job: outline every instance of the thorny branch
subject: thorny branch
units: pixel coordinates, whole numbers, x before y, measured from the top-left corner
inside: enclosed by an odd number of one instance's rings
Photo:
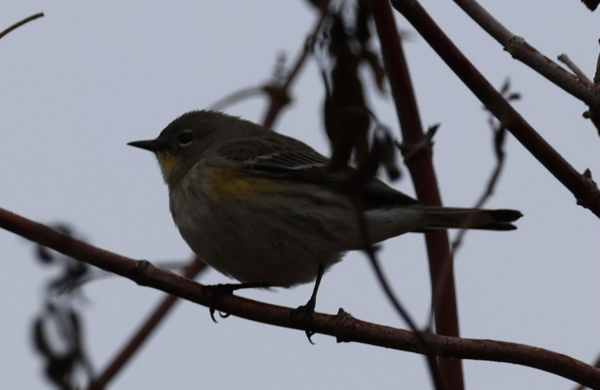
[[[59,233],[49,227],[32,221],[0,208],[0,227],[37,243],[79,260],[130,279],[138,284],[158,289],[165,292],[208,307],[211,302],[212,289],[206,288],[194,281],[159,268],[144,260],[138,261],[98,248]],[[458,359],[472,359],[504,362],[522,365],[543,370],[600,390],[600,369],[562,354],[539,348],[520,344],[490,340],[467,339],[434,335],[430,335],[428,342],[440,356]],[[358,320],[340,310],[336,316],[315,313],[311,319],[314,332],[336,337],[338,342],[356,342],[422,354],[428,353],[413,332],[370,323]],[[222,295],[215,305],[215,309],[243,318],[268,324],[304,331],[304,325],[301,319],[292,320],[289,315],[290,308],[281,307],[230,295]]]

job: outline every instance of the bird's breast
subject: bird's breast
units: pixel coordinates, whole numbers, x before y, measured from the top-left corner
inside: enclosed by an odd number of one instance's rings
[[[206,177],[207,189],[213,193],[215,200],[225,202],[239,199],[243,199],[257,195],[270,187],[270,179],[252,174],[244,168],[232,167],[210,167],[206,173]]]

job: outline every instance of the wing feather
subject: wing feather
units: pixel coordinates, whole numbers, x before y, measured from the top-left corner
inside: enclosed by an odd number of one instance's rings
[[[274,137],[262,137],[259,141],[255,138],[238,139],[221,146],[218,150],[221,155],[249,169],[260,171],[278,173],[297,180],[334,187],[342,183],[356,169],[348,166],[344,172],[332,172],[328,170],[329,159],[314,150],[302,142],[274,133]],[[378,179],[374,178],[367,181],[362,188],[366,208],[400,205],[410,205],[419,204],[418,201],[407,195],[390,187]],[[278,153],[272,153],[275,149]]]

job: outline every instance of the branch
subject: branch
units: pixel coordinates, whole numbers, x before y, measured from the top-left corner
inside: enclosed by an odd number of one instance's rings
[[[567,92],[591,106],[595,106],[600,102],[600,98],[594,90],[592,85],[572,74],[530,45],[521,37],[514,34],[505,27],[474,0],[454,0],[469,16],[504,47],[512,56],[530,67]]]
[[[514,34],[507,29],[474,0],[454,0],[468,15],[503,46],[513,57],[527,65],[570,94],[581,100],[590,107],[590,111],[585,117],[591,119],[600,134],[600,96],[594,85],[566,70],[528,44],[523,38]]]
[[[569,58],[567,54],[563,53],[558,56],[557,57],[558,60],[562,62],[580,79],[586,83],[591,85],[593,83],[583,71]]]
[[[57,232],[49,227],[32,221],[0,208],[0,227],[47,247],[79,260],[130,279],[141,285],[151,287],[207,307],[211,304],[212,290],[184,277],[156,267],[144,260],[137,261],[90,245]],[[435,335],[430,335],[428,342],[440,356],[452,358],[494,361],[517,364],[538,369],[561,376],[595,389],[600,389],[600,370],[585,363],[565,355],[539,348],[520,344],[490,340],[467,339]],[[354,342],[422,354],[429,353],[413,332],[365,322],[354,318],[340,309],[336,316],[315,313],[312,318],[312,327],[315,332],[336,337],[337,342]],[[232,295],[222,295],[214,305],[215,309],[258,322],[304,331],[304,324],[300,318],[291,319],[289,314],[291,309],[250,300]]]
[[[104,389],[106,386],[118,373],[139,349],[170,311],[173,308],[179,297],[175,295],[167,295],[130,340],[112,360],[111,362],[94,382],[89,385],[88,390],[95,390]],[[189,279],[195,278],[197,274],[207,269],[206,265],[198,258],[196,256],[184,272],[183,277]]]
[[[0,32],[0,39],[12,31],[25,24],[36,19],[43,17],[45,15],[41,12],[30,16],[16,23],[4,30],[4,31]]]
[[[410,159],[405,160],[413,181],[418,199],[426,204],[435,205],[442,204],[432,160],[430,148],[416,148],[416,145],[422,145],[425,138],[409,73],[398,32],[388,0],[377,0],[372,2],[374,19],[381,44],[382,56],[394,99],[402,133],[403,145],[413,147]],[[426,234],[425,237],[429,260],[430,276],[432,283],[432,296],[440,298],[440,304],[434,307],[436,330],[438,334],[459,337],[459,330],[454,275],[452,271],[452,258],[447,230],[431,234]],[[450,389],[464,389],[464,382],[461,361],[441,359],[440,364],[443,379]],[[442,274],[446,276],[444,280],[439,279]],[[444,273],[443,269],[450,270]]]
[[[599,368],[600,368],[600,356],[598,356],[594,364],[594,367]],[[588,387],[580,383],[580,385],[575,388],[574,390],[583,390]]]
[[[252,87],[247,87],[226,96],[213,103],[208,109],[218,111],[229,105],[250,97],[264,94],[268,95],[270,99],[270,103],[262,122],[264,127],[272,128],[275,120],[283,108],[292,101],[289,94],[289,89],[291,84],[294,80],[308,57],[323,23],[328,15],[328,11],[329,0],[325,0],[320,8],[321,12],[318,20],[308,36],[300,54],[291,69],[284,78],[277,78],[264,85]]]
[[[416,0],[392,0],[393,7],[401,13],[415,28],[446,63],[474,94],[538,161],[568,189],[573,193],[577,200],[578,204],[591,210],[596,216],[600,217],[600,192],[594,182],[578,172],[549,144],[545,141],[484,77],[458,49],[426,12]]]

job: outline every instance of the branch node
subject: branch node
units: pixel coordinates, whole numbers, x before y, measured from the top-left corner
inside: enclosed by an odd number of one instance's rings
[[[433,142],[433,138],[441,124],[438,123],[430,126],[424,136],[419,142],[411,144],[405,143],[400,143],[396,141],[395,144],[402,154],[406,165],[417,153],[423,151],[428,154],[432,154]]]
[[[351,314],[347,312],[342,308],[338,308],[338,312],[334,318],[334,330],[333,334],[336,339],[337,343],[349,342],[353,340],[351,340],[343,337],[344,333],[342,329],[348,322],[348,320],[353,318]]]
[[[563,53],[558,56],[557,59],[565,64],[580,80],[592,85],[593,83],[581,69],[568,57],[568,55]]]
[[[278,84],[270,84],[262,87],[262,90],[270,96],[272,100],[278,101],[284,106],[292,102],[292,98],[289,95],[287,89]]]
[[[520,46],[524,46],[525,44],[525,40],[522,36],[513,35],[513,36],[509,38],[507,43],[504,48],[513,58],[517,58],[517,52],[516,48]]]
[[[146,260],[138,260],[132,269],[132,279],[139,285],[144,286],[148,286],[148,281],[147,283],[148,275],[148,270],[154,268],[154,265],[150,262]]]
[[[597,183],[593,180],[591,170],[588,168],[583,172],[582,177],[587,180],[590,185],[590,189],[586,196],[582,198],[577,198],[577,204],[585,208],[590,208],[594,204],[600,201],[600,190],[597,185]]]

